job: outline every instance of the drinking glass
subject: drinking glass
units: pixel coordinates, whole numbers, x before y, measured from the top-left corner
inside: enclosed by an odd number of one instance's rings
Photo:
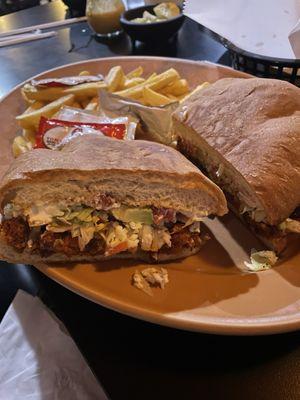
[[[87,20],[92,29],[95,31],[97,37],[102,38],[112,38],[119,35],[121,32],[120,18],[121,14],[125,11],[125,7],[122,0],[87,0],[86,11]]]

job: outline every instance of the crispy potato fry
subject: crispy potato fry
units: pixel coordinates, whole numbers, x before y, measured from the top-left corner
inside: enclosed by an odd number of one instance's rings
[[[14,139],[12,147],[14,157],[17,157],[23,153],[24,153],[32,149],[32,144],[23,137],[22,136],[18,136],[14,138]]]
[[[24,97],[28,100],[32,100],[41,101],[47,102],[55,100],[62,96],[63,96],[64,87],[59,87],[39,88],[35,87],[30,84],[26,84],[22,89],[22,93]]]
[[[37,110],[44,106],[46,104],[43,102],[36,101],[32,102],[28,108],[24,111],[24,114],[27,114],[33,112],[35,110]]]
[[[71,107],[75,108],[82,109],[82,107],[80,103],[76,101],[72,104],[71,103]]]
[[[125,80],[125,76],[123,70],[121,66],[114,66],[116,67],[112,67],[105,78],[105,81],[107,85],[107,90],[110,92],[115,92],[118,88],[122,88],[123,85]]]
[[[82,71],[77,75],[82,76],[87,76],[91,75],[89,71],[83,70],[85,71]]]
[[[127,74],[126,77],[128,79],[136,78],[137,77],[141,77],[143,73],[143,68],[140,66],[138,67]]]
[[[26,103],[27,107],[31,107],[29,106],[35,102],[35,100],[31,100],[27,99],[25,95],[22,94],[22,97],[25,102],[25,105]]]
[[[144,78],[136,77],[137,78],[126,79],[123,85],[123,88],[121,89],[127,89],[135,86],[144,82],[145,82],[145,80]]]
[[[197,92],[209,86],[210,84],[209,82],[205,82],[199,85],[191,92],[185,95],[180,98],[180,102],[184,101],[187,98]]]
[[[87,98],[91,98],[97,96],[99,90],[105,88],[106,88],[106,86],[105,82],[101,81],[99,82],[91,82],[77,85],[64,90],[62,95],[72,94],[76,95],[75,96],[76,101],[83,101]]]
[[[177,99],[180,103],[181,102],[188,97],[189,97],[190,94],[189,93],[184,95],[178,96],[177,95]]]
[[[134,87],[120,91],[116,92],[118,95],[129,98],[135,99],[139,99],[143,94],[144,87],[146,86],[150,89],[157,91],[163,88],[168,85],[174,81],[179,79],[179,73],[174,69],[172,68],[154,77],[150,77],[144,82]]]
[[[164,95],[170,99],[170,100],[175,101],[179,101],[177,96],[175,96],[171,94]]]
[[[180,79],[178,80],[164,88],[162,92],[167,95],[168,94],[170,94],[176,96],[180,96],[189,92],[189,87],[188,83],[186,79]]]
[[[88,104],[86,105],[85,110],[92,111],[94,111],[98,109],[99,103],[98,99],[99,98],[95,97],[94,98],[90,100]]]
[[[71,105],[74,101],[74,95],[70,94],[58,99],[50,103],[39,109],[26,114],[21,115],[16,117],[16,119],[22,128],[27,129],[37,129],[39,124],[40,119],[41,115],[49,118],[53,116],[61,107],[67,105]]]
[[[147,81],[149,81],[156,77],[157,75],[157,73],[155,72],[151,74],[147,79]]]
[[[22,135],[26,141],[31,142],[33,146],[34,145],[36,140],[36,134],[35,130],[31,129],[23,129]]]
[[[81,100],[81,101],[80,103],[82,108],[85,109],[87,105],[88,105],[91,99],[89,98],[88,98]]]
[[[160,106],[168,104],[172,102],[172,100],[167,97],[156,92],[147,86],[145,86],[143,92],[143,98],[146,105],[155,106]]]

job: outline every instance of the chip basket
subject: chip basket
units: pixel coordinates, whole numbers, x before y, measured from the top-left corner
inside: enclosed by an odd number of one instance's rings
[[[278,79],[289,81],[300,88],[300,59],[285,59],[263,56],[246,51],[239,48],[226,39],[219,37],[219,39],[224,46],[228,49],[230,55],[233,68],[260,77]]]

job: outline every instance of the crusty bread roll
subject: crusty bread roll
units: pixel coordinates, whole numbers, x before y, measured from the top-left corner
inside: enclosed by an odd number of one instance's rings
[[[26,153],[15,160],[4,177],[0,189],[0,212],[5,215],[5,206],[12,203],[16,209],[26,210],[36,204],[43,209],[54,204],[62,208],[80,204],[100,210],[104,198],[107,194],[119,204],[137,208],[152,207],[159,209],[171,209],[196,219],[208,215],[222,215],[227,212],[226,200],[221,190],[207,178],[191,163],[177,151],[166,146],[146,141],[122,141],[94,135],[74,139],[60,151],[39,149]],[[18,251],[5,243],[5,236],[2,229],[0,240],[0,253],[2,259],[17,262],[37,263],[42,258],[38,252],[32,252],[27,248]],[[53,253],[43,257],[48,261],[94,261],[109,257],[102,254],[79,253],[70,256],[65,254]],[[156,254],[156,261],[182,257],[196,252],[200,246],[196,248],[183,248],[172,252],[170,249],[162,250]],[[138,250],[133,254],[124,252],[113,256],[117,257],[148,258],[147,252]]]
[[[25,207],[36,201],[47,203],[68,201],[71,196],[72,202],[77,198],[84,202],[101,192],[108,192],[121,198],[123,202],[129,205],[142,207],[150,204],[157,207],[172,208],[201,215],[213,214],[220,215],[226,213],[226,202],[223,194],[219,188],[207,178],[191,163],[177,151],[169,147],[146,141],[118,141],[91,135],[88,140],[84,137],[79,137],[68,144],[59,152],[43,149],[39,149],[26,153],[15,160],[3,180],[0,189],[0,212],[5,202],[13,197],[17,204]]]
[[[300,89],[287,82],[277,80],[254,78],[250,79],[224,78],[196,93],[182,103],[173,115],[174,131],[178,139],[179,150],[202,166],[206,171],[209,177],[230,195],[229,203],[237,212],[241,211],[238,206],[242,205],[247,210],[256,211],[255,217],[258,222],[262,222],[269,226],[276,226],[289,217],[300,204]],[[263,240],[269,242],[270,237]]]

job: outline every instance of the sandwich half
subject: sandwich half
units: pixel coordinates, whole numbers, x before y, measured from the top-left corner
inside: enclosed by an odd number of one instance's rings
[[[230,208],[237,213],[267,246],[279,253],[286,247],[290,235],[300,233],[300,89],[287,82],[277,80],[256,78],[248,79],[227,78],[220,80],[186,99],[173,115],[174,130],[178,140],[178,149],[197,164],[225,193]]]
[[[203,217],[210,215],[222,215],[227,212],[226,200],[221,190],[207,178],[191,163],[177,151],[163,145],[145,141],[124,141],[93,135],[75,138],[60,151],[37,149],[22,155],[14,161],[4,178],[0,188],[0,202],[2,219],[0,230],[0,256],[3,260],[34,264],[43,261],[49,262],[70,261],[94,261],[118,257],[141,259],[152,262],[169,260],[188,256],[197,252],[206,239],[200,232],[200,222]]]

